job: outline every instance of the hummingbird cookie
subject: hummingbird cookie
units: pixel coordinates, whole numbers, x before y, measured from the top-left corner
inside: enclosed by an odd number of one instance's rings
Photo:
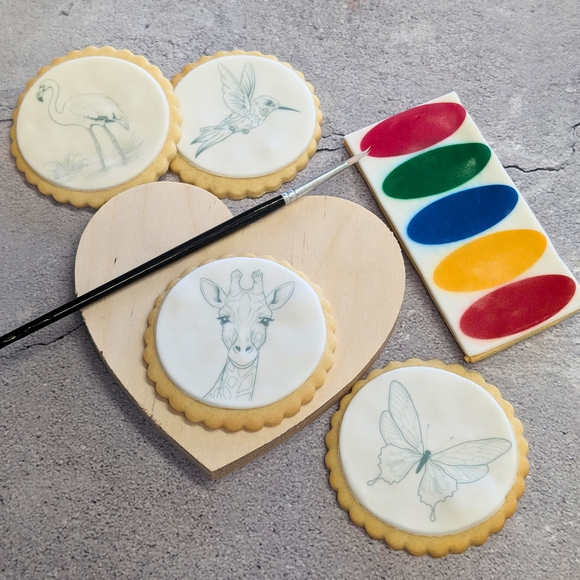
[[[490,534],[500,532],[507,518],[512,516],[525,487],[524,480],[528,472],[527,445],[521,424],[514,416],[513,407],[502,398],[498,389],[486,383],[479,374],[465,371],[461,366],[412,359],[404,363],[391,363],[384,369],[372,371],[365,380],[359,381],[343,399],[331,422],[332,427],[326,438],[327,449],[326,464],[330,471],[330,484],[337,491],[338,501],[356,525],[363,527],[372,538],[384,540],[392,549],[404,549],[416,556],[428,553],[435,558],[464,551],[471,545],[482,545]]]
[[[183,413],[190,421],[203,424],[210,429],[257,431],[265,426],[276,426],[286,417],[293,416],[314,397],[315,390],[322,385],[332,364],[335,347],[334,324],[328,302],[321,296],[320,289],[288,264],[265,257],[245,256],[224,258],[209,262],[191,270],[170,284],[167,291],[157,299],[145,336],[146,347],[144,357],[148,365],[148,376],[155,383],[158,394],[167,399],[172,408]]]
[[[248,196],[257,197],[266,192],[276,190],[285,182],[290,181],[316,151],[316,145],[321,135],[322,114],[319,109],[319,100],[301,73],[272,56],[236,50],[232,52],[221,52],[188,65],[172,81],[183,118],[181,139],[178,144],[178,154],[171,164],[171,170],[179,175],[181,180],[205,188],[221,198],[241,199]]]
[[[26,179],[43,193],[62,203],[67,202],[77,207],[99,207],[113,196],[134,186],[156,180],[167,171],[170,161],[175,155],[179,132],[180,115],[171,84],[163,76],[158,68],[150,64],[144,57],[110,47],[88,47],[55,60],[28,83],[13,114],[14,124],[11,131],[12,149],[18,167],[25,175]]]

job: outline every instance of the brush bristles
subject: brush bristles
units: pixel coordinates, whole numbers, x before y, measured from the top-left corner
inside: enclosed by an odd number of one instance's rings
[[[362,158],[368,154],[370,150],[370,146],[369,148],[354,156],[347,160],[347,164],[350,166],[356,163]]]

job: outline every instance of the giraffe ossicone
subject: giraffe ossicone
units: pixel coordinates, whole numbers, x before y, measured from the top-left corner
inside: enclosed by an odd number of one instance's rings
[[[266,296],[264,292],[263,274],[261,270],[252,271],[252,286],[248,288],[242,287],[241,282],[244,274],[237,268],[231,274],[229,292],[225,292],[218,284],[206,278],[200,279],[200,289],[206,301],[213,307],[218,309],[218,320],[222,328],[222,340],[227,349],[228,358],[215,384],[205,395],[204,399],[251,401],[253,397],[259,361],[259,352],[267,337],[266,329],[273,320],[272,315],[274,310],[281,308],[291,298],[296,284],[292,281],[279,285]]]

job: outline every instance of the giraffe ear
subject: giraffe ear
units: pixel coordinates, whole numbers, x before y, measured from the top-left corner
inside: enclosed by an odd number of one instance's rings
[[[224,306],[226,301],[227,295],[218,285],[206,278],[201,278],[200,285],[201,291],[204,297],[208,303],[212,306],[216,308],[220,308]]]
[[[293,293],[295,286],[295,282],[288,282],[280,286],[275,289],[267,296],[266,301],[268,305],[271,310],[275,310],[281,308],[289,299]]]

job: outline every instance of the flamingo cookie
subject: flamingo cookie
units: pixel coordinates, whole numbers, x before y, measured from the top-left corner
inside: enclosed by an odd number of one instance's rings
[[[44,102],[45,93],[49,94],[48,108],[50,117],[57,125],[68,126],[74,125],[86,128],[89,132],[94,142],[100,161],[102,170],[107,171],[100,144],[93,130],[97,126],[102,127],[113,143],[122,161],[127,162],[125,154],[114,135],[106,126],[112,123],[119,123],[125,130],[129,130],[129,122],[120,107],[110,98],[101,94],[81,94],[70,97],[62,106],[62,111],[56,106],[60,95],[60,87],[56,81],[49,79],[41,81],[36,97],[40,102]]]
[[[318,98],[314,95],[312,86],[287,63],[282,63],[272,56],[265,56],[258,52],[221,52],[188,65],[172,80],[183,117],[181,139],[178,144],[178,153],[171,165],[171,170],[179,175],[182,181],[203,187],[221,198],[241,199],[247,196],[256,197],[279,188],[285,182],[290,181],[314,153],[321,135],[320,124],[322,120]]]
[[[78,207],[89,206],[97,208],[117,193],[139,184],[157,180],[167,169],[176,152],[176,143],[179,137],[179,114],[172,88],[157,68],[126,50],[118,51],[110,47],[98,48],[91,47],[81,51],[74,51],[41,70],[36,78],[30,81],[15,112],[12,133],[12,151],[19,167],[29,182],[37,186],[42,193],[53,196],[57,201],[70,203]]]

